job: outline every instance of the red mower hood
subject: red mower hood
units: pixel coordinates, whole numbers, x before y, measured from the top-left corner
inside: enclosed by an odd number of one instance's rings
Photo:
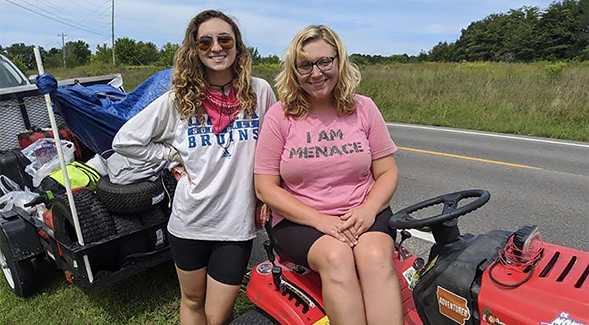
[[[523,281],[529,276],[529,272],[524,273],[505,266],[499,263],[485,271],[482,277],[482,286],[478,299],[478,303],[481,320],[481,324],[503,324],[558,325],[562,324],[579,325],[589,325],[589,286],[587,277],[589,272],[589,253],[565,247],[544,243],[544,251],[541,259],[537,262],[529,279],[520,285],[511,287],[508,285],[513,285]]]

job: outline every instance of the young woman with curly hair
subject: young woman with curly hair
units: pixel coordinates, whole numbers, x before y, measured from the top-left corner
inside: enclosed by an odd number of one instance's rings
[[[331,324],[346,325],[379,324],[403,324],[402,303],[398,279],[394,271],[392,259],[395,231],[388,227],[388,220],[392,214],[389,204],[398,182],[398,172],[393,153],[398,149],[390,137],[382,115],[371,99],[354,93],[361,77],[359,71],[349,60],[343,43],[334,31],[322,25],[312,25],[301,30],[290,43],[284,61],[284,70],[277,76],[277,86],[280,102],[272,106],[266,115],[256,150],[255,173],[255,184],[257,196],[273,210],[272,233],[282,253],[294,261],[318,272],[322,282],[323,299]]]
[[[220,11],[208,10],[197,14],[188,25],[183,42],[176,55],[171,89],[126,123],[117,134],[113,143],[115,151],[126,156],[152,162],[177,161],[184,166],[186,173],[178,182],[168,225],[168,237],[181,288],[180,320],[182,324],[225,324],[230,320],[232,311],[249,258],[254,237],[257,202],[253,184],[253,163],[259,128],[266,110],[276,101],[273,91],[266,81],[251,76],[251,58],[237,24]]]

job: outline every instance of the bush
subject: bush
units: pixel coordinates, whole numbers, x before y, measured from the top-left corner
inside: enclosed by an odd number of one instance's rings
[[[21,57],[15,56],[17,57],[13,57],[11,60],[18,69],[24,73],[28,70],[27,66],[26,65],[20,58]]]
[[[562,62],[559,62],[555,63],[546,65],[544,69],[548,75],[552,77],[556,77],[562,74],[566,66],[566,63]]]
[[[589,61],[589,45],[587,45],[582,51],[580,55],[579,56],[579,60],[582,61]]]

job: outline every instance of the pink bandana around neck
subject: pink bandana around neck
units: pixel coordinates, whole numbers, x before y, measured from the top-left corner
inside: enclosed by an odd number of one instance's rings
[[[205,98],[203,105],[207,114],[211,120],[214,134],[218,134],[222,131],[235,120],[237,114],[233,114],[238,111],[240,105],[238,100],[237,100],[234,88],[231,88],[228,95],[221,92],[212,92],[208,89],[206,89]]]

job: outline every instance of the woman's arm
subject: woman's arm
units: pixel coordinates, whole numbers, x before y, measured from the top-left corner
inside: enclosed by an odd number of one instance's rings
[[[280,186],[280,176],[276,175],[269,175],[255,174],[254,178],[257,197],[288,220],[300,224],[312,227],[323,233],[327,234],[351,245],[353,243],[341,234],[338,230],[342,223],[340,219],[336,216],[324,215],[315,209],[304,204],[298,200]]]
[[[173,102],[173,96],[168,91],[150,104],[144,109],[125,123],[120,129],[113,140],[112,147],[118,153],[124,156],[150,162],[158,163],[164,160],[171,161],[181,161],[175,148],[170,144],[174,138],[174,132],[178,121]]]
[[[361,206],[344,214],[341,219],[345,221],[340,228],[340,231],[349,230],[356,238],[361,234],[371,227],[374,222],[376,215],[390,204],[390,201],[398,185],[398,169],[393,155],[389,155],[384,157],[374,160],[371,168],[375,183],[366,199],[365,203]]]

